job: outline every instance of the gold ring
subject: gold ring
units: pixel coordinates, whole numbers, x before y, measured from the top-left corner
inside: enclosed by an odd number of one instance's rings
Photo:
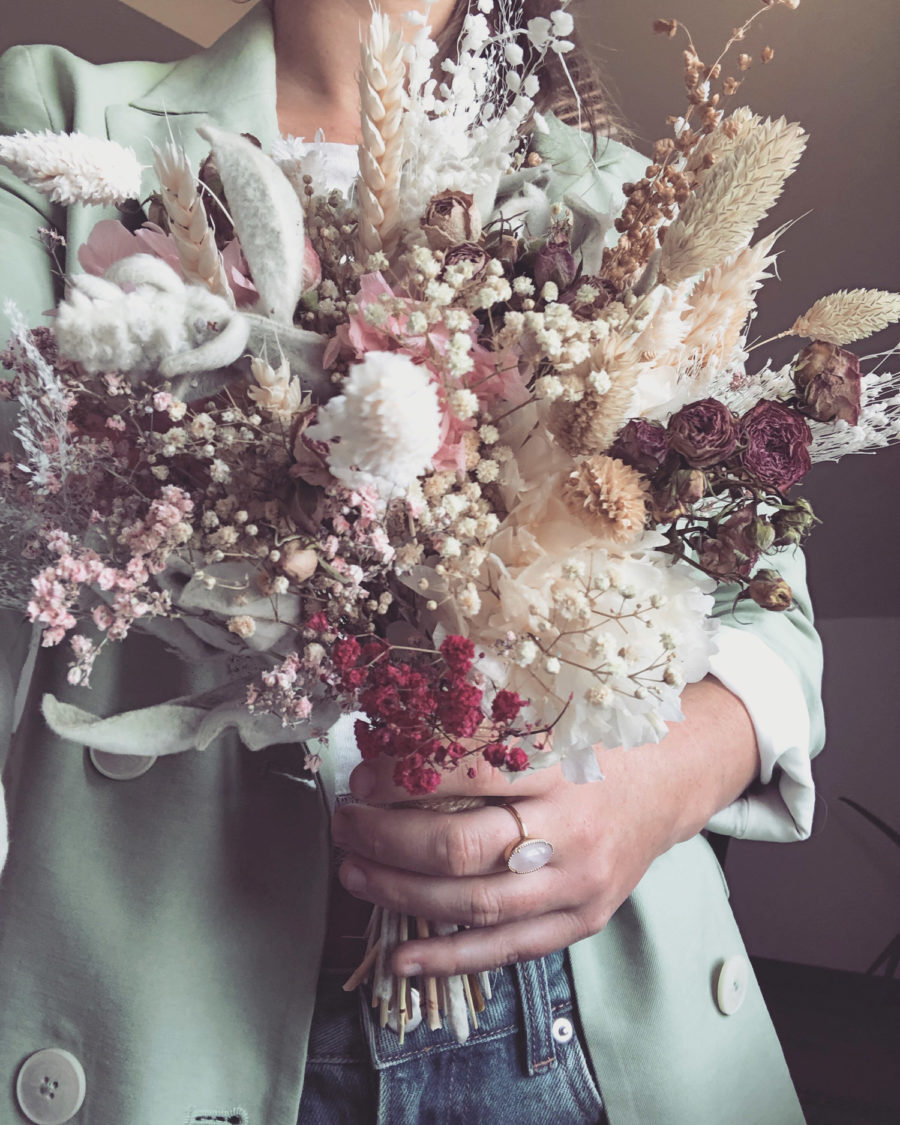
[[[542,838],[529,836],[524,822],[515,806],[510,802],[502,801],[498,807],[504,808],[515,820],[519,834],[507,847],[504,852],[504,859],[509,870],[518,874],[527,874],[538,870],[547,864],[555,852],[550,842]]]

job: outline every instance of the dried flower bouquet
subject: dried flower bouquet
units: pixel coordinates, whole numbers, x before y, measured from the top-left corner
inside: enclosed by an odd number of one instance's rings
[[[270,156],[251,139],[204,127],[211,155],[197,173],[174,143],[154,156],[159,185],[136,232],[108,219],[95,227],[51,327],[29,331],[15,311],[3,393],[17,401],[19,454],[0,463],[7,551],[3,596],[42,626],[44,645],[72,645],[71,684],[86,685],[99,654],[137,627],[155,632],[179,652],[217,667],[221,687],[211,693],[105,719],[49,696],[43,710],[54,730],[99,749],[154,753],[206,747],[231,727],[251,749],[323,736],[341,715],[352,714],[362,757],[392,756],[396,780],[414,796],[434,793],[443,772],[479,756],[511,773],[557,761],[578,781],[599,777],[593,748],[658,741],[679,717],[682,686],[705,676],[715,643],[711,592],[718,583],[776,613],[791,606],[792,593],[778,573],[778,552],[798,545],[816,520],[807,502],[787,496],[814,461],[878,447],[898,437],[899,378],[862,367],[845,345],[900,319],[898,295],[861,289],[822,298],[784,333],[812,341],[784,368],[750,364],[755,294],[772,267],[778,231],[753,240],[806,145],[800,126],[727,107],[742,82],[721,57],[707,66],[687,38],[688,106],[615,217],[596,213],[551,154],[564,151],[592,175],[591,142],[533,109],[546,53],[565,59],[573,24],[565,0],[551,18],[517,26],[506,0],[479,0],[439,84],[426,18],[408,45],[377,12],[362,47],[360,176],[349,195],[315,183],[316,145],[299,155],[289,138]],[[61,203],[127,203],[142,172],[135,154],[92,137],[24,134],[0,140],[0,162]],[[385,914],[373,929],[368,959],[385,1020],[393,1009],[402,1032],[411,997],[383,968],[409,921]],[[478,980],[424,984],[432,1027],[441,990],[450,1022],[462,1038],[481,1001]],[[735,31],[728,47],[742,40],[767,4]],[[679,35],[677,21],[657,21],[657,31]]]

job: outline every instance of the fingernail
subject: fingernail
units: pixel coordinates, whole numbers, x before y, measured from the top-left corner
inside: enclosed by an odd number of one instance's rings
[[[363,891],[366,885],[366,877],[363,870],[351,863],[345,862],[340,869],[340,879],[342,884],[350,893],[357,894]]]
[[[364,762],[353,770],[350,780],[350,786],[352,794],[359,799],[364,800],[371,795],[375,788],[376,782],[375,771]]]

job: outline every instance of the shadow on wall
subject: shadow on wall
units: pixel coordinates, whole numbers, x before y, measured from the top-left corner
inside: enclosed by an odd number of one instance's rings
[[[835,801],[839,795],[852,796],[897,827],[900,768],[896,732],[900,727],[900,591],[894,561],[900,554],[900,447],[872,459],[860,457],[813,471],[804,490],[825,522],[808,546],[811,583],[826,649],[826,703],[830,732],[828,752],[816,766],[823,801],[815,838],[801,848],[736,843],[727,857],[734,904],[751,951],[764,957],[863,971],[900,924],[895,905],[896,856],[853,812]],[[778,332],[820,295],[844,287],[899,288],[900,236],[893,216],[900,152],[891,141],[898,129],[896,86],[888,90],[898,23],[896,0],[866,0],[865,6],[819,0],[793,11],[780,7],[765,15],[745,49],[755,57],[769,40],[776,49],[775,61],[765,69],[757,62],[745,78],[744,92],[757,111],[801,120],[811,133],[808,153],[775,215],[773,226],[805,215],[782,239],[781,282],[770,282],[755,330],[762,337]],[[732,27],[753,10],[752,0],[678,0],[664,13],[654,0],[583,3],[585,26],[640,148],[666,133],[665,115],[682,111],[681,43],[652,35],[653,17],[676,15],[691,28],[701,54],[717,51]],[[11,5],[0,28],[0,50],[15,43],[52,40],[98,63],[124,58],[174,59],[195,50],[197,45],[116,0],[33,0],[27,5]],[[173,0],[139,0],[140,9],[162,11]],[[887,348],[896,333],[874,343]]]

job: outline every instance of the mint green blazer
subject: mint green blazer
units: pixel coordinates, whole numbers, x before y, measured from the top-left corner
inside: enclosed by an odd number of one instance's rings
[[[10,849],[0,888],[0,1122],[22,1122],[13,1087],[22,1061],[46,1046],[67,1049],[83,1063],[87,1097],[75,1121],[88,1125],[174,1125],[243,1106],[252,1125],[294,1125],[301,1093],[308,1033],[321,954],[329,873],[328,816],[319,793],[299,781],[302,755],[292,746],[251,753],[226,738],[213,750],[162,757],[140,778],[113,781],[95,769],[83,748],[53,736],[40,718],[37,702],[45,690],[102,714],[148,705],[208,687],[203,666],[187,665],[148,638],[136,637],[109,652],[88,698],[65,683],[66,653],[43,649],[30,661],[31,629],[11,612],[3,613],[0,670],[0,761],[9,804]],[[660,857],[603,932],[572,947],[572,963],[586,1040],[611,1125],[796,1125],[803,1120],[776,1038],[752,973],[738,1011],[726,1016],[715,1003],[721,963],[744,954],[721,871],[706,841],[698,836]],[[267,147],[277,135],[275,67],[270,15],[263,4],[209,50],[176,64],[131,62],[95,67],[55,47],[15,47],[0,60],[0,131],[77,130],[130,144],[149,165],[150,147],[174,133],[198,163],[205,147],[193,129],[204,121],[255,134]],[[36,229],[52,225],[68,239],[68,270],[78,269],[75,253],[102,212],[76,207],[66,214],[4,172],[0,177],[0,296],[12,296],[35,325],[60,295]],[[820,659],[799,555],[783,555],[780,562],[797,596],[798,609],[777,616],[744,604],[734,627],[752,630],[793,669],[808,699],[814,754],[824,741],[819,693]],[[544,143],[564,171],[560,191],[601,213],[642,167],[639,156],[610,141],[594,167],[577,136],[557,128]],[[752,837],[759,798],[787,837],[803,835],[775,783],[746,798],[743,814],[719,826]],[[719,612],[729,613],[726,591]]]

